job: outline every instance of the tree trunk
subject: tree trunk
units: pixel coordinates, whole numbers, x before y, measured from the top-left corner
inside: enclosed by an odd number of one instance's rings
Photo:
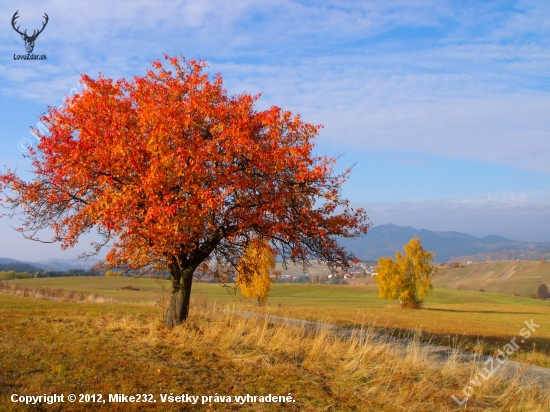
[[[170,329],[182,323],[187,319],[189,312],[189,307],[193,275],[195,267],[191,268],[186,268],[181,271],[171,267],[172,286],[172,290],[169,304],[166,315],[165,323]]]

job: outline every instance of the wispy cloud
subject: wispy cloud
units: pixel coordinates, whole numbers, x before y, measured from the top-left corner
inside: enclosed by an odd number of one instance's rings
[[[50,0],[20,6],[19,24],[30,29],[40,26],[43,13],[47,11],[50,17],[49,27],[37,41],[37,50],[47,51],[50,59],[39,66],[8,60],[13,53],[23,51],[22,41],[7,23],[0,26],[0,74],[2,94],[56,105],[76,83],[81,72],[95,75],[99,72],[114,78],[143,74],[152,60],[166,53],[209,58],[212,72],[222,71],[230,92],[263,92],[262,107],[277,104],[303,113],[305,120],[326,125],[321,138],[325,143],[379,150],[398,150],[499,163],[550,174],[550,164],[546,160],[550,147],[550,8],[546,2],[519,2],[505,9],[499,2],[465,3],[431,1],[365,2],[339,2],[247,1],[232,3],[221,1],[93,1],[73,3]],[[0,12],[8,17],[15,11],[13,4],[1,3]]]
[[[319,141],[345,151],[356,149],[408,153],[410,165],[418,164],[417,155],[472,160],[550,174],[550,5],[548,1],[484,2],[460,2],[433,0],[367,1],[330,1],[248,0],[240,1],[108,0],[84,1],[45,0],[40,2],[0,2],[0,51],[0,96],[8,101],[15,97],[46,105],[61,105],[62,97],[76,86],[80,73],[118,78],[144,74],[151,62],[165,53],[209,60],[211,73],[221,72],[229,93],[263,93],[260,108],[275,104],[301,113],[306,121],[325,124]],[[399,203],[369,203],[367,208],[376,224],[390,222],[440,230],[456,229],[475,234],[495,233],[515,238],[547,240],[550,225],[548,192],[536,193],[513,192],[446,200]],[[30,30],[40,27],[44,11],[51,19],[36,43],[35,53],[47,53],[47,62],[13,61],[13,54],[24,54],[23,42],[8,24],[15,10],[19,10],[19,25]]]

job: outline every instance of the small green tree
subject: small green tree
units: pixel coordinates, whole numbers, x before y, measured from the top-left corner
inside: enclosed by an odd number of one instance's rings
[[[390,257],[386,258],[380,258],[376,269],[377,275],[375,280],[378,285],[379,295],[380,299],[386,299],[391,300],[398,299],[402,307],[413,308],[421,308],[424,299],[432,289],[431,281],[433,274],[437,273],[438,268],[432,265],[435,254],[424,250],[421,245],[420,238],[412,238],[404,248],[405,255],[397,251],[395,261]]]
[[[549,297],[550,297],[550,293],[548,287],[544,284],[540,284],[537,290],[537,298],[543,300]]]

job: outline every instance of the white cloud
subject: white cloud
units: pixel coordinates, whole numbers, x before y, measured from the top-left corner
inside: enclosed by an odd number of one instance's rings
[[[12,62],[8,57],[23,50],[23,42],[7,23],[0,26],[0,64],[1,94],[57,105],[76,83],[79,72],[96,76],[98,72],[116,78],[143,74],[152,60],[167,52],[171,54],[185,53],[190,58],[204,57],[210,59],[212,72],[221,71],[230,92],[263,92],[261,108],[274,103],[301,113],[305,120],[326,125],[321,137],[323,142],[381,150],[399,150],[497,163],[550,174],[550,164],[546,161],[550,148],[550,91],[548,80],[550,69],[550,8],[544,2],[519,2],[514,9],[504,10],[489,2],[467,6],[438,1],[362,2],[340,2],[246,1],[233,3],[224,1],[92,1],[70,2],[50,0],[16,7],[6,2],[0,5],[1,14],[8,17],[19,7],[21,26],[30,28],[40,25],[43,11],[50,15],[49,26],[37,41],[37,50],[47,51],[48,61],[35,70],[26,62]],[[435,34],[416,37],[389,33],[403,29],[431,29]]]

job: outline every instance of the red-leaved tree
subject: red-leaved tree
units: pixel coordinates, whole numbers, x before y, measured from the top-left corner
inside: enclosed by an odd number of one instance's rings
[[[313,141],[321,127],[302,122],[300,116],[276,107],[257,112],[254,106],[259,97],[246,94],[228,97],[219,75],[211,79],[204,72],[205,62],[165,56],[171,65],[167,68],[158,60],[145,76],[115,81],[100,76],[97,81],[83,74],[81,82],[86,86],[82,92],[73,96],[60,108],[50,108],[40,119],[49,126],[49,134],[43,134],[36,149],[30,151],[35,179],[27,183],[11,170],[0,173],[0,179],[8,209],[23,216],[24,224],[20,230],[30,239],[42,241],[38,231],[52,227],[56,235],[48,241],[61,242],[63,248],[73,247],[82,234],[95,230],[103,240],[93,244],[93,255],[105,246],[110,247],[105,262],[112,267],[146,271],[170,271],[172,280],[172,293],[165,324],[172,327],[187,319],[193,275],[197,268],[215,275],[222,273],[227,266],[236,267],[250,239],[268,239],[285,263],[290,261],[307,266],[312,259],[326,262],[333,270],[345,268],[354,257],[336,242],[336,236],[351,237],[367,232],[369,224],[364,210],[353,210],[341,196],[341,187],[350,170],[338,175],[333,172],[334,158],[312,155]]]

